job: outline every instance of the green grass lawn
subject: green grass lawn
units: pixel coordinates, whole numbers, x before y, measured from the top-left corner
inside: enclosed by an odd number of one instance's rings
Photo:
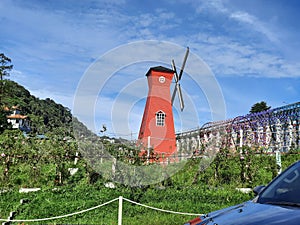
[[[15,219],[29,219],[46,218],[73,213],[99,205],[120,196],[127,198],[152,207],[179,212],[194,213],[204,213],[251,199],[252,195],[243,194],[229,187],[217,188],[209,188],[204,185],[189,188],[177,189],[171,187],[163,190],[152,188],[147,189],[142,193],[137,189],[134,191],[129,188],[123,187],[115,189],[108,189],[104,187],[87,185],[81,185],[73,188],[67,187],[62,187],[56,190],[49,189],[33,193],[24,194],[13,191],[1,194],[1,218],[7,218],[10,211],[17,210],[17,215]],[[195,217],[162,212],[136,205],[127,201],[123,200],[123,224],[181,224]],[[43,221],[42,223],[53,224],[117,224],[118,214],[118,201],[88,212],[56,220]],[[29,203],[21,205],[19,202],[23,198],[29,199]],[[41,224],[41,222],[25,222],[25,224]]]

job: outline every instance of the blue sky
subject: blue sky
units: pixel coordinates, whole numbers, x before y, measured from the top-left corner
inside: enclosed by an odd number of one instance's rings
[[[299,16],[300,3],[296,0],[253,0],[249,1],[239,0],[180,0],[176,1],[166,0],[157,1],[121,0],[78,1],[72,0],[54,0],[50,1],[28,0],[0,0],[0,51],[12,59],[14,67],[10,78],[24,86],[34,95],[42,99],[49,97],[73,110],[74,96],[85,73],[95,61],[114,49],[136,41],[153,40],[168,42],[184,47],[189,46],[192,53],[202,59],[214,76],[221,90],[226,109],[225,119],[247,114],[254,103],[264,101],[273,108],[299,101],[300,72],[300,31]],[[115,74],[101,91],[95,104],[95,126],[87,125],[96,132],[102,124],[107,124],[110,133],[127,135],[138,132],[144,104],[147,87],[145,75],[149,67],[158,64],[152,63],[141,63],[125,67]],[[190,99],[194,108],[184,108],[185,115],[194,110],[197,118],[182,125],[176,124],[176,130],[183,130],[200,126],[213,119],[224,119],[220,117],[214,117],[204,87],[195,88],[192,81],[196,76],[192,70],[188,75],[184,75],[181,83],[185,93],[184,100]],[[111,108],[121,90],[125,91],[133,81],[135,82],[129,91],[135,93],[135,99],[128,108],[123,98],[118,98],[118,113],[113,113]],[[126,113],[127,121],[124,127],[116,132],[111,120],[122,120],[122,106],[130,109]],[[184,52],[178,55],[177,66],[181,65]],[[78,117],[85,122],[85,116],[83,111]],[[176,119],[180,113],[175,111]],[[171,62],[171,58],[166,60]]]

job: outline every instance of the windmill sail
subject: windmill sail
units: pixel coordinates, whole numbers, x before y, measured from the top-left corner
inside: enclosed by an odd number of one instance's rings
[[[183,62],[179,75],[178,74],[176,69],[175,62],[176,61],[172,60],[172,67],[174,71],[175,86],[174,89],[172,96],[171,102],[172,104],[173,105],[176,94],[177,91],[180,105],[181,112],[184,108],[184,104],[181,88],[179,81],[180,81],[183,74],[183,73],[187,59],[189,53],[189,49],[187,46],[187,49]]]

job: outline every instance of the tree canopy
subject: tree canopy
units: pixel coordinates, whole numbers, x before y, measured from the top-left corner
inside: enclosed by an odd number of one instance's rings
[[[255,103],[251,108],[250,113],[256,113],[268,110],[272,107],[271,106],[267,106],[267,103],[264,101],[260,101],[262,102]]]
[[[9,72],[7,71],[10,71],[13,67],[13,65],[11,63],[11,59],[4,55],[4,53],[0,53],[0,79],[3,80],[3,76],[9,76]]]
[[[60,128],[64,128],[66,132],[70,130],[71,126],[72,116],[70,109],[67,108],[60,104],[55,103],[52,99],[48,98],[42,100],[30,94],[30,92],[22,86],[15,82],[10,80],[5,80],[2,85],[2,93],[0,93],[0,106],[2,109],[6,107],[10,109],[14,106],[18,107],[19,110],[21,110],[22,114],[27,115],[30,119],[31,128],[32,132],[41,134]],[[0,115],[1,124],[3,124],[5,120],[5,110],[0,110],[1,117]]]

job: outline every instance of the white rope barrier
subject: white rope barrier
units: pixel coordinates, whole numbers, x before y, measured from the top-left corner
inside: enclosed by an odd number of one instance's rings
[[[72,213],[64,215],[47,218],[33,219],[20,219],[16,220],[0,219],[0,221],[15,222],[35,222],[40,221],[53,220],[71,216],[87,212],[101,207],[109,204],[115,201],[119,200],[119,198],[116,198],[107,202],[94,207],[77,212]]]
[[[201,214],[187,213],[179,212],[168,210],[161,209],[154,207],[142,204],[125,198],[122,199],[124,200],[134,204],[147,208],[153,209],[154,210],[168,213],[177,214],[185,215],[198,216],[202,216],[205,214]]]
[[[18,220],[2,219],[0,217],[0,221],[11,222],[35,222],[42,221],[59,219],[76,215],[90,211],[101,207],[109,204],[118,200],[119,202],[118,225],[122,224],[122,210],[123,200],[143,207],[162,212],[176,214],[184,215],[197,216],[202,216],[205,214],[201,214],[189,213],[179,212],[168,210],[158,208],[139,203],[126,198],[124,198],[121,196],[102,204],[98,205],[94,207],[77,212],[72,213],[64,215],[47,218],[33,219],[16,219]]]

